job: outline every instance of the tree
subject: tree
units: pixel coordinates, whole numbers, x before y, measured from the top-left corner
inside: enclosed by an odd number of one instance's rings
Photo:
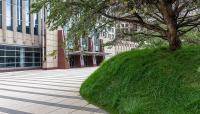
[[[198,27],[200,23],[199,0],[37,0],[33,5],[33,12],[36,12],[45,7],[51,6],[48,10],[50,11],[48,18],[47,23],[53,30],[60,26],[70,25],[70,32],[75,33],[80,35],[87,31],[94,29],[99,29],[105,25],[114,22],[120,21],[132,23],[145,28],[150,31],[149,33],[139,32],[136,34],[153,35],[163,39],[169,42],[170,49],[174,51],[181,48],[181,41],[180,37],[186,33]],[[102,17],[107,18],[102,20]],[[100,20],[102,23],[99,24]]]

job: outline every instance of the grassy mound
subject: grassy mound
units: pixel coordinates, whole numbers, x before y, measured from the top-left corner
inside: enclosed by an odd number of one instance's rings
[[[200,114],[200,47],[188,47],[182,49],[175,52],[171,52],[164,49],[155,49],[135,50],[118,55],[109,60],[102,64],[100,68],[91,75],[82,85],[80,92],[83,97],[90,102],[96,105],[101,107],[106,110],[112,114]]]

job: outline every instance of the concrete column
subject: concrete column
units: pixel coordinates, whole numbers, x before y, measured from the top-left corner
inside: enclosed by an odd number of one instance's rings
[[[92,56],[93,62],[93,66],[97,66],[96,56],[94,55]]]
[[[23,33],[22,37],[24,38],[22,38],[23,40],[24,45],[26,42],[25,43],[26,31],[26,11],[25,0],[22,0],[22,35]]]
[[[43,68],[46,69],[47,67],[47,53],[46,42],[47,34],[47,30],[45,22],[47,20],[45,20],[47,17],[47,15],[44,15],[43,19],[41,20],[43,20],[42,25],[43,26],[42,29],[43,33],[42,37],[42,41],[43,53]],[[43,12],[43,13],[47,14],[47,11],[44,7]]]
[[[16,42],[17,34],[17,0],[13,0],[12,3],[13,1],[13,6],[12,4],[13,10],[12,8],[13,16],[13,42]]]
[[[7,38],[6,30],[7,32],[6,19],[6,0],[2,0],[2,26],[3,38],[3,42],[6,42],[6,36]]]
[[[40,26],[42,26],[41,23],[42,25],[41,20],[42,11],[41,10],[38,14],[38,22],[39,20],[38,25],[38,36],[39,40],[38,38],[38,43],[41,44],[42,37],[41,34],[42,27]]]
[[[95,45],[96,41],[95,43],[95,37],[92,37],[93,47],[92,46],[92,51],[95,52],[96,50],[96,43]]]
[[[35,42],[34,33],[34,22],[35,24],[34,19],[34,15],[32,14],[30,14],[30,28],[31,34],[32,44],[33,46]],[[34,3],[32,2],[34,1],[30,0],[30,4]]]
[[[82,54],[80,56],[80,63],[81,67],[84,67],[85,66],[84,62],[84,58]]]

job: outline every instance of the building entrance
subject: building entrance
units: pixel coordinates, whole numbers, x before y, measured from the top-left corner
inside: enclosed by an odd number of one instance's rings
[[[92,56],[86,56],[88,55],[84,56],[83,55],[84,61],[85,68],[86,67],[92,67],[93,65],[93,61]]]

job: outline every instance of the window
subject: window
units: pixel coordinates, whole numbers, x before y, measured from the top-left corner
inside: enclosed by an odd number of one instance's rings
[[[17,32],[22,32],[22,0],[17,0],[17,14],[16,12],[17,16]]]
[[[31,34],[31,29],[30,28],[31,24],[30,23],[30,0],[26,0],[25,4],[26,2],[25,6],[26,4],[26,32],[27,34]]]
[[[71,50],[74,49],[74,42],[71,40],[67,41],[68,50],[69,49]]]
[[[112,38],[113,40],[115,37],[113,33]]]
[[[12,0],[6,0],[6,22],[7,30],[13,30],[13,17],[12,4]]]
[[[14,63],[15,62],[15,58],[13,57],[6,57],[6,63],[9,64]]]
[[[121,24],[121,27],[124,28],[124,24]]]
[[[108,38],[111,38],[111,34],[108,34]]]
[[[0,57],[0,64],[3,63],[5,63],[5,58],[4,57]]]
[[[95,51],[98,52],[100,51],[100,40],[97,38],[95,38]]]
[[[88,49],[88,40],[85,38],[83,38],[82,41],[82,46],[83,50],[87,51]]]
[[[6,56],[15,56],[15,51],[7,51],[6,54]]]
[[[15,47],[13,46],[5,46],[6,50],[15,50]]]
[[[5,46],[4,45],[0,45],[0,50],[6,49],[5,48]]]
[[[38,14],[34,14],[34,35],[38,35]]]
[[[106,32],[103,32],[103,37],[106,37]]]
[[[2,28],[2,0],[0,0],[0,28]]]
[[[0,50],[0,56],[4,56],[5,55],[5,51],[4,50]]]
[[[114,28],[113,29],[112,27],[111,32],[114,33]]]

